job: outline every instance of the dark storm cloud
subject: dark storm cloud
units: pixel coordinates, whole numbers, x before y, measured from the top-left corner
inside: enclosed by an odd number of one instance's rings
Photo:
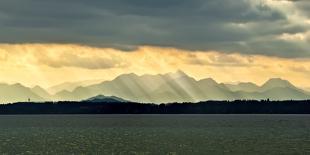
[[[299,25],[290,24],[287,20],[286,15],[272,8],[257,0],[250,1],[248,0],[199,0],[44,0],[0,0],[0,42],[11,43],[39,42],[40,43],[79,43],[98,46],[107,46],[128,49],[141,45],[172,46],[172,47],[196,50],[220,50],[226,52],[239,52],[243,53],[272,55],[286,57],[291,57],[310,56],[309,49],[305,50],[297,45],[290,43],[286,44],[276,40],[266,41],[254,41],[258,38],[268,38],[286,33],[300,33],[304,32],[309,28]]]

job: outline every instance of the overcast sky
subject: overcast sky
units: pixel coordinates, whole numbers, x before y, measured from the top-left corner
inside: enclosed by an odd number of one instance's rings
[[[38,84],[46,87],[63,82],[90,80],[95,79],[110,80],[121,74],[127,73],[148,74],[154,74],[172,72],[180,69],[197,79],[211,77],[220,82],[250,81],[261,84],[270,78],[278,77],[286,79],[301,87],[310,87],[310,0],[0,0],[0,82],[11,83],[19,82],[31,86]]]
[[[310,0],[296,0],[292,1],[286,0],[0,0],[0,42],[5,43],[78,43],[88,45],[104,47],[114,47],[122,49],[131,50],[140,45],[165,46],[193,50],[215,50],[225,52],[238,52],[246,54],[258,54],[292,58],[305,57],[310,57]]]

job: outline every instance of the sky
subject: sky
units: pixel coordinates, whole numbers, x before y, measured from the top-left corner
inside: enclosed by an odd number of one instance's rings
[[[155,0],[36,0],[0,0],[0,82],[11,83],[18,82],[30,86],[39,85],[46,87],[68,81],[79,81],[96,79],[110,80],[121,74],[127,73],[146,74],[155,74],[173,72],[180,69],[197,79],[210,77],[219,82],[230,82],[247,81],[261,84],[270,78],[279,77],[290,81],[300,87],[310,87],[310,0],[304,0]]]

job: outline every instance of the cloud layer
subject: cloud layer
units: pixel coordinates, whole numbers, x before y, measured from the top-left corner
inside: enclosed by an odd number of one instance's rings
[[[142,45],[167,46],[181,49],[209,51],[214,50],[228,53],[237,52],[244,54],[257,54],[281,57],[310,57],[309,33],[310,25],[309,1],[243,0],[130,0],[51,0],[47,1],[33,0],[0,0],[0,42],[5,43],[77,43],[97,46],[114,47],[122,49],[131,50]],[[300,36],[305,39],[294,38],[294,36]],[[69,65],[73,62],[62,62]],[[83,59],[79,64],[84,64]],[[91,69],[97,66],[90,66]],[[110,67],[105,64],[100,65]]]
[[[229,54],[219,51],[191,51],[173,48],[169,48],[145,46],[141,46],[130,52],[109,48],[99,48],[70,44],[0,44],[0,82],[19,82],[30,86],[39,85],[46,87],[56,84],[68,81],[79,81],[99,79],[102,80],[110,80],[121,74],[132,73],[141,74],[158,74],[162,73],[173,72],[180,69],[197,79],[211,77],[220,82],[251,81],[260,84],[271,78],[278,77],[286,79],[299,86],[304,87],[310,87],[309,83],[310,75],[310,58],[297,59],[272,57],[268,56],[239,54],[237,53]]]

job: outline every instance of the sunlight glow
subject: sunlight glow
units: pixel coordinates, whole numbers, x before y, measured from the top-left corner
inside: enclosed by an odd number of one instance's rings
[[[46,87],[68,81],[71,82],[97,79],[106,80],[111,80],[119,75],[129,73],[135,73],[139,75],[148,74],[161,74],[175,71],[180,69],[196,79],[201,79],[210,77],[219,82],[230,82],[247,81],[261,84],[271,77],[278,77],[286,79],[299,86],[309,87],[310,69],[310,59],[304,59],[282,58],[258,55],[227,54],[219,51],[192,51],[170,48],[142,46],[132,51],[125,51],[109,48],[100,48],[69,44],[0,44],[0,81],[10,83],[18,82],[30,86],[39,85]]]

